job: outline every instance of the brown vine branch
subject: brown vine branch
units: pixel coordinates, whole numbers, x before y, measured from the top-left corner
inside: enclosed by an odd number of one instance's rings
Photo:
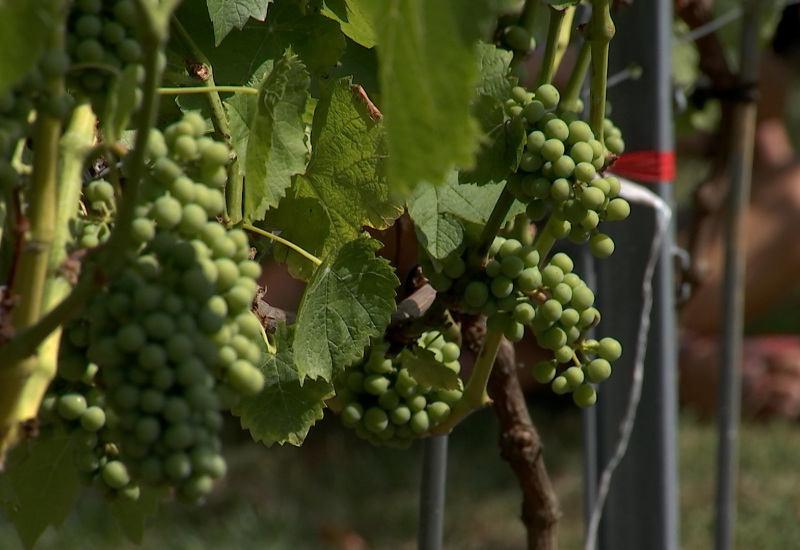
[[[499,444],[502,457],[508,462],[515,474],[523,494],[522,513],[521,518],[527,530],[528,550],[554,550],[558,547],[557,538],[558,522],[562,515],[557,498],[548,475],[542,454],[543,445],[538,432],[531,419],[517,374],[514,345],[504,339],[500,347],[488,386],[488,391],[500,424]]]

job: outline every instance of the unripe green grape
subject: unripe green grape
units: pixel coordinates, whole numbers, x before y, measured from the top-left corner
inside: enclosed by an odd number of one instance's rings
[[[537,153],[526,152],[522,155],[519,166],[519,169],[526,172],[536,172],[542,168],[544,160],[541,155]]]
[[[536,89],[534,93],[536,99],[542,102],[546,109],[554,109],[558,104],[560,100],[560,95],[556,87],[551,84],[543,84]]]
[[[503,258],[501,262],[501,273],[510,279],[516,279],[521,274],[525,267],[523,260],[517,256],[513,255],[510,255]]]
[[[192,474],[192,463],[190,458],[185,452],[174,452],[166,457],[163,462],[163,471],[166,476],[173,481],[178,482],[187,478]]]
[[[406,404],[412,412],[416,412],[424,409],[427,405],[427,400],[425,396],[421,394],[417,394],[410,397],[406,399]]]
[[[528,93],[526,89],[520,86],[514,86],[510,92],[510,96],[516,103],[523,104],[527,102],[529,98]]]
[[[575,167],[575,162],[569,155],[563,155],[553,162],[553,172],[556,177],[561,178],[568,178],[573,175]]]
[[[613,198],[608,204],[605,210],[605,219],[610,220],[622,220],[628,217],[630,213],[630,205],[624,198]]]
[[[536,311],[533,305],[529,302],[522,302],[516,305],[512,313],[513,316],[516,321],[521,324],[526,325],[531,323],[535,317]]]
[[[547,349],[555,350],[567,344],[567,337],[565,331],[558,327],[551,327],[543,332],[540,336],[539,341],[541,346]]]
[[[579,141],[571,146],[569,154],[576,163],[576,177],[578,177],[577,167],[582,165],[580,163],[591,163],[594,157],[594,153],[592,148],[586,141]],[[594,175],[595,171],[593,166],[589,165],[591,168],[591,174]]]
[[[565,150],[563,142],[558,139],[552,138],[544,142],[539,154],[546,160],[552,162],[556,162],[560,157],[564,155]]]
[[[557,362],[562,364],[570,362],[574,356],[574,351],[572,347],[567,344],[553,351],[554,358]],[[567,339],[569,341],[569,335]]]
[[[80,424],[83,429],[90,432],[95,432],[101,429],[105,425],[106,419],[105,411],[100,406],[88,406],[80,416]]]
[[[381,374],[374,374],[366,377],[364,381],[364,391],[373,395],[379,396],[389,388],[391,381],[386,377]]]
[[[178,225],[181,220],[183,210],[180,202],[176,199],[170,196],[162,196],[155,200],[150,211],[150,215],[155,222],[161,227],[165,229],[170,229]]]
[[[595,210],[589,210],[580,222],[581,228],[588,230],[595,229],[599,224],[600,220],[599,216]]]
[[[528,148],[529,152],[536,154],[540,153],[541,150],[547,140],[547,138],[544,133],[540,130],[536,130],[528,134],[526,143]],[[532,102],[535,103],[540,103],[538,102]]]
[[[567,380],[563,375],[559,375],[552,380],[551,387],[552,391],[557,394],[561,395],[569,392],[571,388]]]
[[[346,405],[342,410],[340,416],[343,424],[349,428],[353,428],[362,420],[364,413],[363,408],[359,403],[353,402]]]
[[[600,318],[600,314],[598,310],[594,306],[580,312],[580,320],[577,326],[583,329],[588,328],[594,326],[599,322]]]
[[[137,441],[143,444],[150,444],[156,442],[161,435],[161,426],[158,420],[152,416],[142,416],[136,423],[133,432]]]
[[[406,406],[402,405],[397,407],[390,412],[390,419],[393,425],[401,425],[407,423],[411,419],[412,415],[412,411]]]
[[[434,426],[445,420],[451,414],[451,407],[446,403],[442,401],[435,401],[428,406],[427,411],[430,423]]]
[[[577,180],[581,182],[588,183],[592,181],[596,177],[597,173],[593,164],[592,166],[591,161],[582,161],[577,163],[574,170],[574,175]],[[602,199],[596,206],[591,206],[587,204],[587,208],[594,208],[603,203]],[[605,195],[603,195],[603,200],[605,200]]]
[[[612,154],[616,155],[620,155],[624,152],[625,148],[625,144],[624,140],[620,137],[611,135],[605,139],[605,144],[607,148]]]
[[[101,475],[104,482],[110,487],[114,489],[121,489],[130,483],[130,476],[124,464],[117,460],[113,460],[106,463],[101,470]]]
[[[540,305],[537,311],[537,318],[540,318],[545,321],[552,323],[558,321],[561,317],[563,311],[563,307],[561,303],[554,299],[549,299]]]
[[[471,307],[478,308],[482,307],[487,302],[489,295],[489,289],[485,282],[476,280],[470,282],[465,289],[464,296],[464,300],[465,304]]]
[[[581,204],[590,210],[597,210],[606,200],[605,194],[598,188],[589,186],[583,189],[581,195]]]
[[[105,50],[101,43],[93,38],[89,38],[80,41],[75,50],[75,54],[78,60],[79,61],[85,63],[97,63],[103,61],[105,54]]]
[[[385,430],[389,424],[389,419],[387,413],[381,408],[373,406],[366,411],[364,415],[364,427],[371,432],[376,434]]]
[[[516,280],[516,284],[521,292],[530,292],[539,288],[542,284],[542,277],[541,273],[537,267],[530,267],[523,270],[522,272]]]
[[[542,283],[546,286],[552,288],[563,281],[564,271],[557,261],[555,264],[551,258],[550,263],[541,270]]]
[[[611,364],[607,360],[600,358],[596,358],[588,363],[585,367],[586,376],[589,382],[597,383],[606,380],[611,374]]]
[[[427,432],[430,428],[430,419],[427,412],[424,410],[419,410],[413,414],[409,422],[409,424],[413,432],[417,434],[423,434]]]
[[[525,325],[518,322],[512,319],[506,326],[503,332],[504,336],[511,342],[517,342],[521,340],[524,336]]]
[[[622,346],[615,338],[605,337],[599,340],[597,354],[602,358],[608,361],[616,361],[622,354]]]
[[[546,110],[541,101],[538,100],[534,100],[525,105],[522,111],[522,115],[529,124],[534,124],[542,118]],[[534,151],[538,148],[528,146]]]
[[[74,420],[79,418],[87,409],[87,405],[85,397],[83,395],[76,393],[64,394],[58,398],[57,409],[58,412],[61,417],[68,420]]]
[[[576,310],[581,311],[588,309],[593,305],[595,297],[591,289],[585,286],[574,288],[570,303]]]
[[[511,49],[521,51],[528,51],[531,46],[531,37],[528,31],[523,27],[516,25],[512,25],[505,28],[503,32],[503,38],[505,42]]]
[[[507,257],[515,255],[517,251],[518,251],[522,248],[522,244],[518,240],[509,238],[504,240],[500,246],[497,252],[496,256],[501,260]]]
[[[564,370],[562,374],[566,379],[568,383],[571,387],[576,387],[583,383],[585,378],[584,372],[580,367],[576,366],[572,366]]]
[[[609,256],[613,253],[615,246],[613,240],[607,235],[601,233],[597,233],[590,238],[589,242],[591,254],[598,258],[605,258]]]
[[[116,338],[117,345],[122,352],[132,353],[136,352],[146,343],[147,339],[146,333],[140,325],[136,323],[129,323],[124,325],[117,331]]]
[[[162,416],[168,422],[174,424],[184,422],[190,417],[191,409],[187,402],[183,397],[177,396],[170,396],[166,398],[162,411]]]
[[[265,381],[261,372],[247,361],[241,360],[236,360],[226,371],[226,381],[236,392],[242,395],[254,395],[259,393],[263,389]]]
[[[461,352],[461,350],[457,343],[452,342],[448,342],[443,345],[441,349],[443,358],[442,363],[449,363],[455,361],[459,359]]]
[[[390,388],[385,391],[379,396],[378,400],[378,404],[384,409],[388,411],[394,410],[400,403],[400,397],[396,390]]]
[[[507,108],[507,113],[512,117],[518,117],[522,115],[523,109],[520,105],[516,104],[513,105]]]
[[[558,178],[552,182],[550,189],[550,195],[553,200],[557,202],[561,202],[567,200],[570,196],[572,192],[572,187],[569,181],[564,178]]]
[[[498,298],[503,298],[510,295],[514,289],[514,284],[511,279],[503,275],[500,275],[491,280],[490,288],[492,295]]]
[[[552,288],[552,298],[558,300],[563,306],[569,303],[572,296],[572,288],[567,284],[562,282],[558,284]]]
[[[582,384],[575,389],[573,393],[573,402],[580,407],[587,407],[593,405],[596,401],[597,397],[595,389],[591,386],[587,384]]]

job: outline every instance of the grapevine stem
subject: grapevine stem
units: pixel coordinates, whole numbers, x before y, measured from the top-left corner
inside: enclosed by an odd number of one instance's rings
[[[557,67],[557,61],[560,43],[565,21],[566,10],[553,8],[552,5],[549,9],[550,17],[547,38],[541,66],[538,78],[538,84],[541,85],[551,83]]]
[[[539,252],[540,258],[540,265],[544,265],[546,258],[553,246],[556,239],[553,234],[552,229],[553,225],[559,222],[555,217],[551,215],[543,228],[536,236],[533,246]]]
[[[605,116],[609,44],[615,33],[615,27],[610,15],[610,0],[592,0],[592,14],[586,26],[585,37],[591,48],[590,105],[589,122],[597,140],[604,144],[603,129]]]
[[[560,101],[567,105],[573,103],[580,98],[580,93],[590,64],[591,56],[591,47],[589,41],[584,41],[579,50],[569,79],[561,95]]]
[[[176,17],[172,17],[171,22],[172,29],[176,36],[182,43],[187,53],[193,61],[201,62],[208,70],[208,74],[203,86],[193,88],[205,92],[211,113],[211,118],[215,131],[230,145],[231,135],[226,112],[219,93],[232,91],[238,93],[258,94],[258,89],[245,87],[216,86],[213,76],[213,67],[208,59]],[[240,171],[239,160],[235,159],[228,165],[228,179],[225,191],[225,217],[233,224],[239,223],[243,218],[243,176]],[[184,91],[191,88],[178,88]]]
[[[210,93],[214,92],[219,93],[245,93],[255,95],[259,93],[258,89],[244,86],[224,86],[208,85],[210,86],[164,87],[158,88],[157,93],[163,95],[178,95],[189,94]]]
[[[516,199],[508,189],[508,184],[506,184],[482,230],[476,247],[470,259],[471,267],[476,269],[485,263],[489,249],[500,228],[503,224],[510,209]]]
[[[268,238],[287,246],[311,261],[318,266],[323,262],[318,258],[297,245],[272,233],[256,227],[251,224],[246,223],[241,227],[244,229]]]
[[[526,29],[530,34],[535,26],[536,16],[539,6],[541,5],[541,0],[526,0],[519,18],[518,25]]]
[[[502,332],[495,330],[487,329],[485,336],[461,398],[453,407],[450,415],[440,424],[431,430],[431,434],[440,434],[449,433],[460,421],[473,412],[491,402],[487,392],[487,385],[503,336]]]

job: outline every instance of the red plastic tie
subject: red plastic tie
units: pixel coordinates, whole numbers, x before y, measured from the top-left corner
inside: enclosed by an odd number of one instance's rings
[[[624,153],[617,158],[609,168],[609,171],[619,176],[636,181],[650,183],[672,181],[675,175],[675,158],[674,151],[637,151]]]

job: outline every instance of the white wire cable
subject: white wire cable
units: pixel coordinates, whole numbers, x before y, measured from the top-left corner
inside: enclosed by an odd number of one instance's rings
[[[644,186],[619,177],[621,184],[620,196],[631,202],[648,206],[654,209],[656,216],[656,226],[650,249],[650,254],[643,278],[642,293],[643,300],[633,368],[632,382],[627,409],[620,425],[620,436],[613,455],[604,469],[599,479],[597,495],[590,517],[583,550],[595,550],[599,525],[610,488],[613,473],[626,454],[641,397],[645,356],[647,347],[653,298],[652,280],[659,258],[665,236],[669,230],[673,210],[662,198]]]

